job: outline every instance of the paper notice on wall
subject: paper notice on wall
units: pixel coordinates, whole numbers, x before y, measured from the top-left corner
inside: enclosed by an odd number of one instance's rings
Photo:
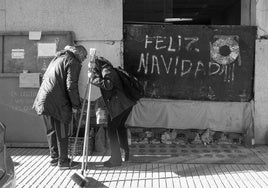
[[[11,58],[14,59],[24,59],[25,53],[24,49],[12,49],[11,54]]]
[[[22,88],[39,88],[40,84],[40,73],[20,73],[19,76],[19,87]]]
[[[55,56],[56,50],[56,43],[38,43],[38,57],[50,57]]]
[[[29,40],[40,40],[41,38],[41,33],[43,32],[39,31],[30,31],[29,34]]]

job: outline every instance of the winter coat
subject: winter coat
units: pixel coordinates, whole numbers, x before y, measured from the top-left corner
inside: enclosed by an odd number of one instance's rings
[[[78,81],[81,68],[81,62],[73,52],[66,50],[59,53],[50,63],[43,77],[43,80],[36,97],[34,102],[33,107],[36,111],[38,115],[48,115],[53,117],[65,123],[70,123],[72,115],[72,108],[79,109],[81,105],[80,101],[80,97],[78,87]]]
[[[112,119],[119,115],[127,109],[136,104],[136,102],[131,100],[124,94],[123,89],[122,83],[119,76],[116,71],[110,63],[106,59],[99,57],[96,61],[96,66],[93,71],[94,75],[91,81],[92,84],[100,88],[101,93],[107,108],[109,114],[111,118]]]

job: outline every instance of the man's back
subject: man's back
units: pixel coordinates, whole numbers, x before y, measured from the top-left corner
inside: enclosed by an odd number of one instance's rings
[[[43,80],[34,103],[34,107],[39,115],[50,115],[61,121],[68,123],[71,117],[70,117],[72,105],[73,100],[78,107],[80,104],[80,97],[78,91],[77,93],[78,88],[77,81],[79,77],[79,73],[81,68],[81,63],[73,56],[71,52],[66,51],[60,54],[52,60],[45,73],[43,77]]]

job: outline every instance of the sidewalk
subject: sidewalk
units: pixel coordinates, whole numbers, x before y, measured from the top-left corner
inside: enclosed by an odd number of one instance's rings
[[[255,188],[268,188],[268,146],[257,146],[252,149],[266,164],[264,165],[240,164],[216,164],[171,164],[149,163],[124,163],[121,167],[113,168],[104,168],[101,163],[109,158],[109,156],[89,156],[89,168],[86,173],[86,177],[90,180],[90,187],[94,188],[98,187],[131,188],[144,188],[142,187],[160,188],[215,188],[219,187],[242,188],[250,187]],[[71,187],[79,187],[69,178],[74,172],[80,173],[80,169],[60,171],[55,167],[50,167],[48,163],[49,162],[48,149],[40,148],[7,148],[15,164],[15,168],[17,179],[17,187],[58,187],[62,188]],[[81,156],[75,158],[75,160],[82,162]]]

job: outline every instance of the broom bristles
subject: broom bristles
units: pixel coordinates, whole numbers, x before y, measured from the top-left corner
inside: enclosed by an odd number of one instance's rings
[[[86,177],[85,179],[82,175],[81,175],[77,173],[74,173],[71,177],[71,178],[75,183],[81,187],[84,187],[87,183]]]

